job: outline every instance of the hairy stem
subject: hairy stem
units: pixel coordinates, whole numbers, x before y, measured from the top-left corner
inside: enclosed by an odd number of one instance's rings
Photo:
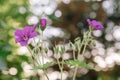
[[[62,80],[62,74],[63,70],[62,69],[62,65],[60,65],[60,62],[57,58],[57,62],[61,73],[61,80]]]
[[[75,71],[73,75],[73,80],[75,80],[78,68],[78,66],[76,66],[75,69]]]

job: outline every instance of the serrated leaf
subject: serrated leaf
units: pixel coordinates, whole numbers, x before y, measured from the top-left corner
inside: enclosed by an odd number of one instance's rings
[[[36,66],[32,69],[35,70],[42,69],[42,70],[46,69],[54,64],[53,62],[47,62],[47,63],[40,66]]]
[[[67,60],[69,61],[65,61],[65,64],[72,66],[76,66],[81,67],[90,68],[90,66],[84,62],[79,60]]]
[[[44,70],[45,69],[53,65],[55,63],[51,62],[47,62],[47,63],[43,65]]]

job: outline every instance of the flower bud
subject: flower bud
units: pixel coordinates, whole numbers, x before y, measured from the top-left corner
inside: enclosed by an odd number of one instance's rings
[[[46,22],[47,22],[45,18],[41,19],[40,18],[40,23],[41,29],[43,32],[46,26]]]
[[[41,27],[46,27],[46,21],[47,23],[46,18],[45,20],[44,18],[40,20],[40,23]]]

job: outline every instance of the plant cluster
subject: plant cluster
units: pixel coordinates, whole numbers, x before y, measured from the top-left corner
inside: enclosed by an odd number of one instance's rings
[[[32,48],[28,45],[28,41],[32,38],[36,37],[37,35],[41,35],[43,36],[43,33],[46,27],[47,22],[46,19],[41,19],[39,24],[37,26],[36,24],[32,26],[25,26],[23,30],[18,29],[18,30],[15,31],[15,35],[16,37],[15,42],[17,43],[19,42],[21,46],[26,46],[30,52],[33,60],[34,65],[33,69],[36,70],[40,69],[43,70],[44,74],[45,74],[47,79],[49,80],[49,77],[47,76],[46,69],[51,66],[55,64],[57,64],[59,67],[61,74],[61,80],[63,80],[62,77],[63,77],[62,73],[64,70],[64,65],[71,66],[75,67],[74,68],[74,72],[72,80],[75,80],[78,68],[80,67],[89,68],[87,69],[92,69],[92,67],[87,64],[85,60],[81,60],[77,57],[79,56],[83,56],[85,52],[87,46],[96,44],[94,43],[94,39],[91,33],[92,33],[93,30],[103,30],[104,28],[101,24],[101,23],[95,20],[86,19],[88,20],[86,20],[89,25],[89,30],[84,33],[83,38],[79,37],[77,37],[74,41],[74,43],[70,41],[69,42],[69,47],[72,49],[73,59],[69,60],[64,60],[62,55],[66,53],[66,49],[64,45],[59,46],[55,45],[53,48],[53,50],[54,54],[58,55],[60,52],[61,58],[62,59],[56,58],[56,62],[49,62],[45,63],[44,61],[44,57],[47,53],[49,49],[49,48],[44,46],[44,42],[40,42],[40,38],[39,40],[37,44],[36,44],[34,48]],[[42,33],[38,34],[36,31],[36,29],[42,31],[40,32]],[[74,53],[77,52],[77,55]]]

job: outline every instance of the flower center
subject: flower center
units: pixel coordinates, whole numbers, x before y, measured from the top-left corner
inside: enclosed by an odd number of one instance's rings
[[[28,40],[28,37],[26,36],[23,37],[24,40]]]

